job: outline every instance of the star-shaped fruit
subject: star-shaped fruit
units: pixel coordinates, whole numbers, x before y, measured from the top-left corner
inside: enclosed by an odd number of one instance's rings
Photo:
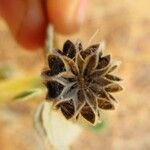
[[[122,80],[119,77],[112,75],[112,71],[117,68],[116,64],[112,63],[110,55],[103,56],[101,45],[99,44],[92,45],[84,50],[80,41],[75,44],[74,45],[71,41],[67,40],[64,45],[62,51],[58,49],[54,49],[48,57],[48,62],[49,68],[42,72],[43,79],[48,91],[46,99],[52,102],[55,108],[61,109],[61,111],[66,118],[69,119],[73,118],[77,119],[80,115],[88,121],[93,124],[97,123],[100,118],[100,109],[114,109],[114,105],[116,101],[114,97],[110,93],[121,91],[122,88],[117,82]]]

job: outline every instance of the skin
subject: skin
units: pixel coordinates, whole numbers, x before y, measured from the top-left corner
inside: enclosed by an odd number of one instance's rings
[[[35,50],[38,48],[43,46],[44,44],[45,39],[46,35],[46,30],[47,26],[49,23],[53,24],[56,31],[62,34],[68,34],[76,32],[80,27],[82,25],[85,18],[85,14],[87,5],[87,0],[0,0],[0,14],[4,19],[7,23],[9,27],[12,34],[18,43],[25,48],[31,51]]]

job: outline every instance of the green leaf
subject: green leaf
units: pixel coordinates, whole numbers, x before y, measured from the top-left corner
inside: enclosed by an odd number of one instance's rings
[[[11,78],[13,75],[14,77],[15,72],[16,74],[16,69],[13,65],[5,64],[1,64],[0,67],[0,81],[3,80]]]
[[[40,76],[34,75],[27,76],[23,75],[25,76],[20,76],[14,77],[8,80],[2,80],[0,83],[0,102],[9,101],[13,100],[17,95],[21,95],[20,94],[25,92],[26,94],[26,91],[30,91],[31,90],[32,92],[32,89],[37,89],[41,88],[44,89]]]
[[[21,99],[31,95],[35,92],[33,91],[26,91],[14,97],[14,99],[17,99],[15,100],[20,99]]]
[[[43,95],[44,89],[34,89],[30,90],[24,91],[16,95],[13,99],[14,100],[23,100],[24,101],[32,99],[39,96]]]
[[[97,133],[98,133],[103,130],[106,126],[107,122],[106,118],[104,116],[101,118],[101,122],[98,123],[94,126],[89,126],[89,129],[94,132]]]

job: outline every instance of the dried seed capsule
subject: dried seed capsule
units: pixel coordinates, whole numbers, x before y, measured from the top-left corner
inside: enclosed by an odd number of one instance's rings
[[[99,44],[93,45],[84,50],[83,49],[81,42],[74,45],[71,41],[67,40],[64,45],[62,51],[57,49],[53,51],[53,53],[48,56],[49,70],[43,71],[42,75],[48,89],[47,99],[50,100],[56,104],[56,108],[61,109],[63,115],[68,119],[73,118],[73,117],[77,119],[81,115],[88,121],[94,125],[98,120],[96,119],[100,117],[99,112],[100,109],[115,109],[114,105],[115,99],[110,93],[115,92],[122,90],[121,86],[114,81],[120,81],[120,78],[110,74],[117,66],[111,65],[111,59],[110,55],[102,56],[102,51],[99,50]],[[59,102],[55,103],[55,98]],[[61,84],[64,83],[66,84]]]

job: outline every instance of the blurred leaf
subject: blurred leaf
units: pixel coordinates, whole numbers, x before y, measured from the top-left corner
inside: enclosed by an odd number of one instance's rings
[[[101,118],[101,122],[98,123],[94,126],[89,126],[89,129],[92,130],[92,131],[97,133],[103,130],[106,126],[107,121],[105,117],[104,116]]]
[[[0,67],[0,81],[3,80],[7,79],[13,76],[14,76],[15,72],[16,74],[16,69],[13,65],[5,64],[1,64]]]
[[[87,130],[91,130],[90,131],[98,133],[99,132],[105,128],[107,124],[107,119],[101,111],[100,113],[101,117],[98,123],[95,125],[92,124],[82,117],[83,116],[78,117],[77,124],[78,124]]]
[[[31,76],[27,77],[29,76],[23,76],[17,77],[7,80],[1,81],[0,84],[0,102],[8,101],[9,100],[14,100],[12,99],[20,93],[24,93],[22,92],[29,91],[31,89],[33,89],[43,87],[40,76],[29,75]]]
[[[44,91],[44,89],[40,88],[42,89],[35,89],[24,91],[20,93],[13,98],[13,100],[18,100],[16,101],[20,100],[19,101],[21,100],[24,101],[29,100],[42,95]]]
[[[33,94],[35,92],[33,91],[26,91],[24,92],[23,92],[20,94],[14,97],[14,100],[25,98]]]

